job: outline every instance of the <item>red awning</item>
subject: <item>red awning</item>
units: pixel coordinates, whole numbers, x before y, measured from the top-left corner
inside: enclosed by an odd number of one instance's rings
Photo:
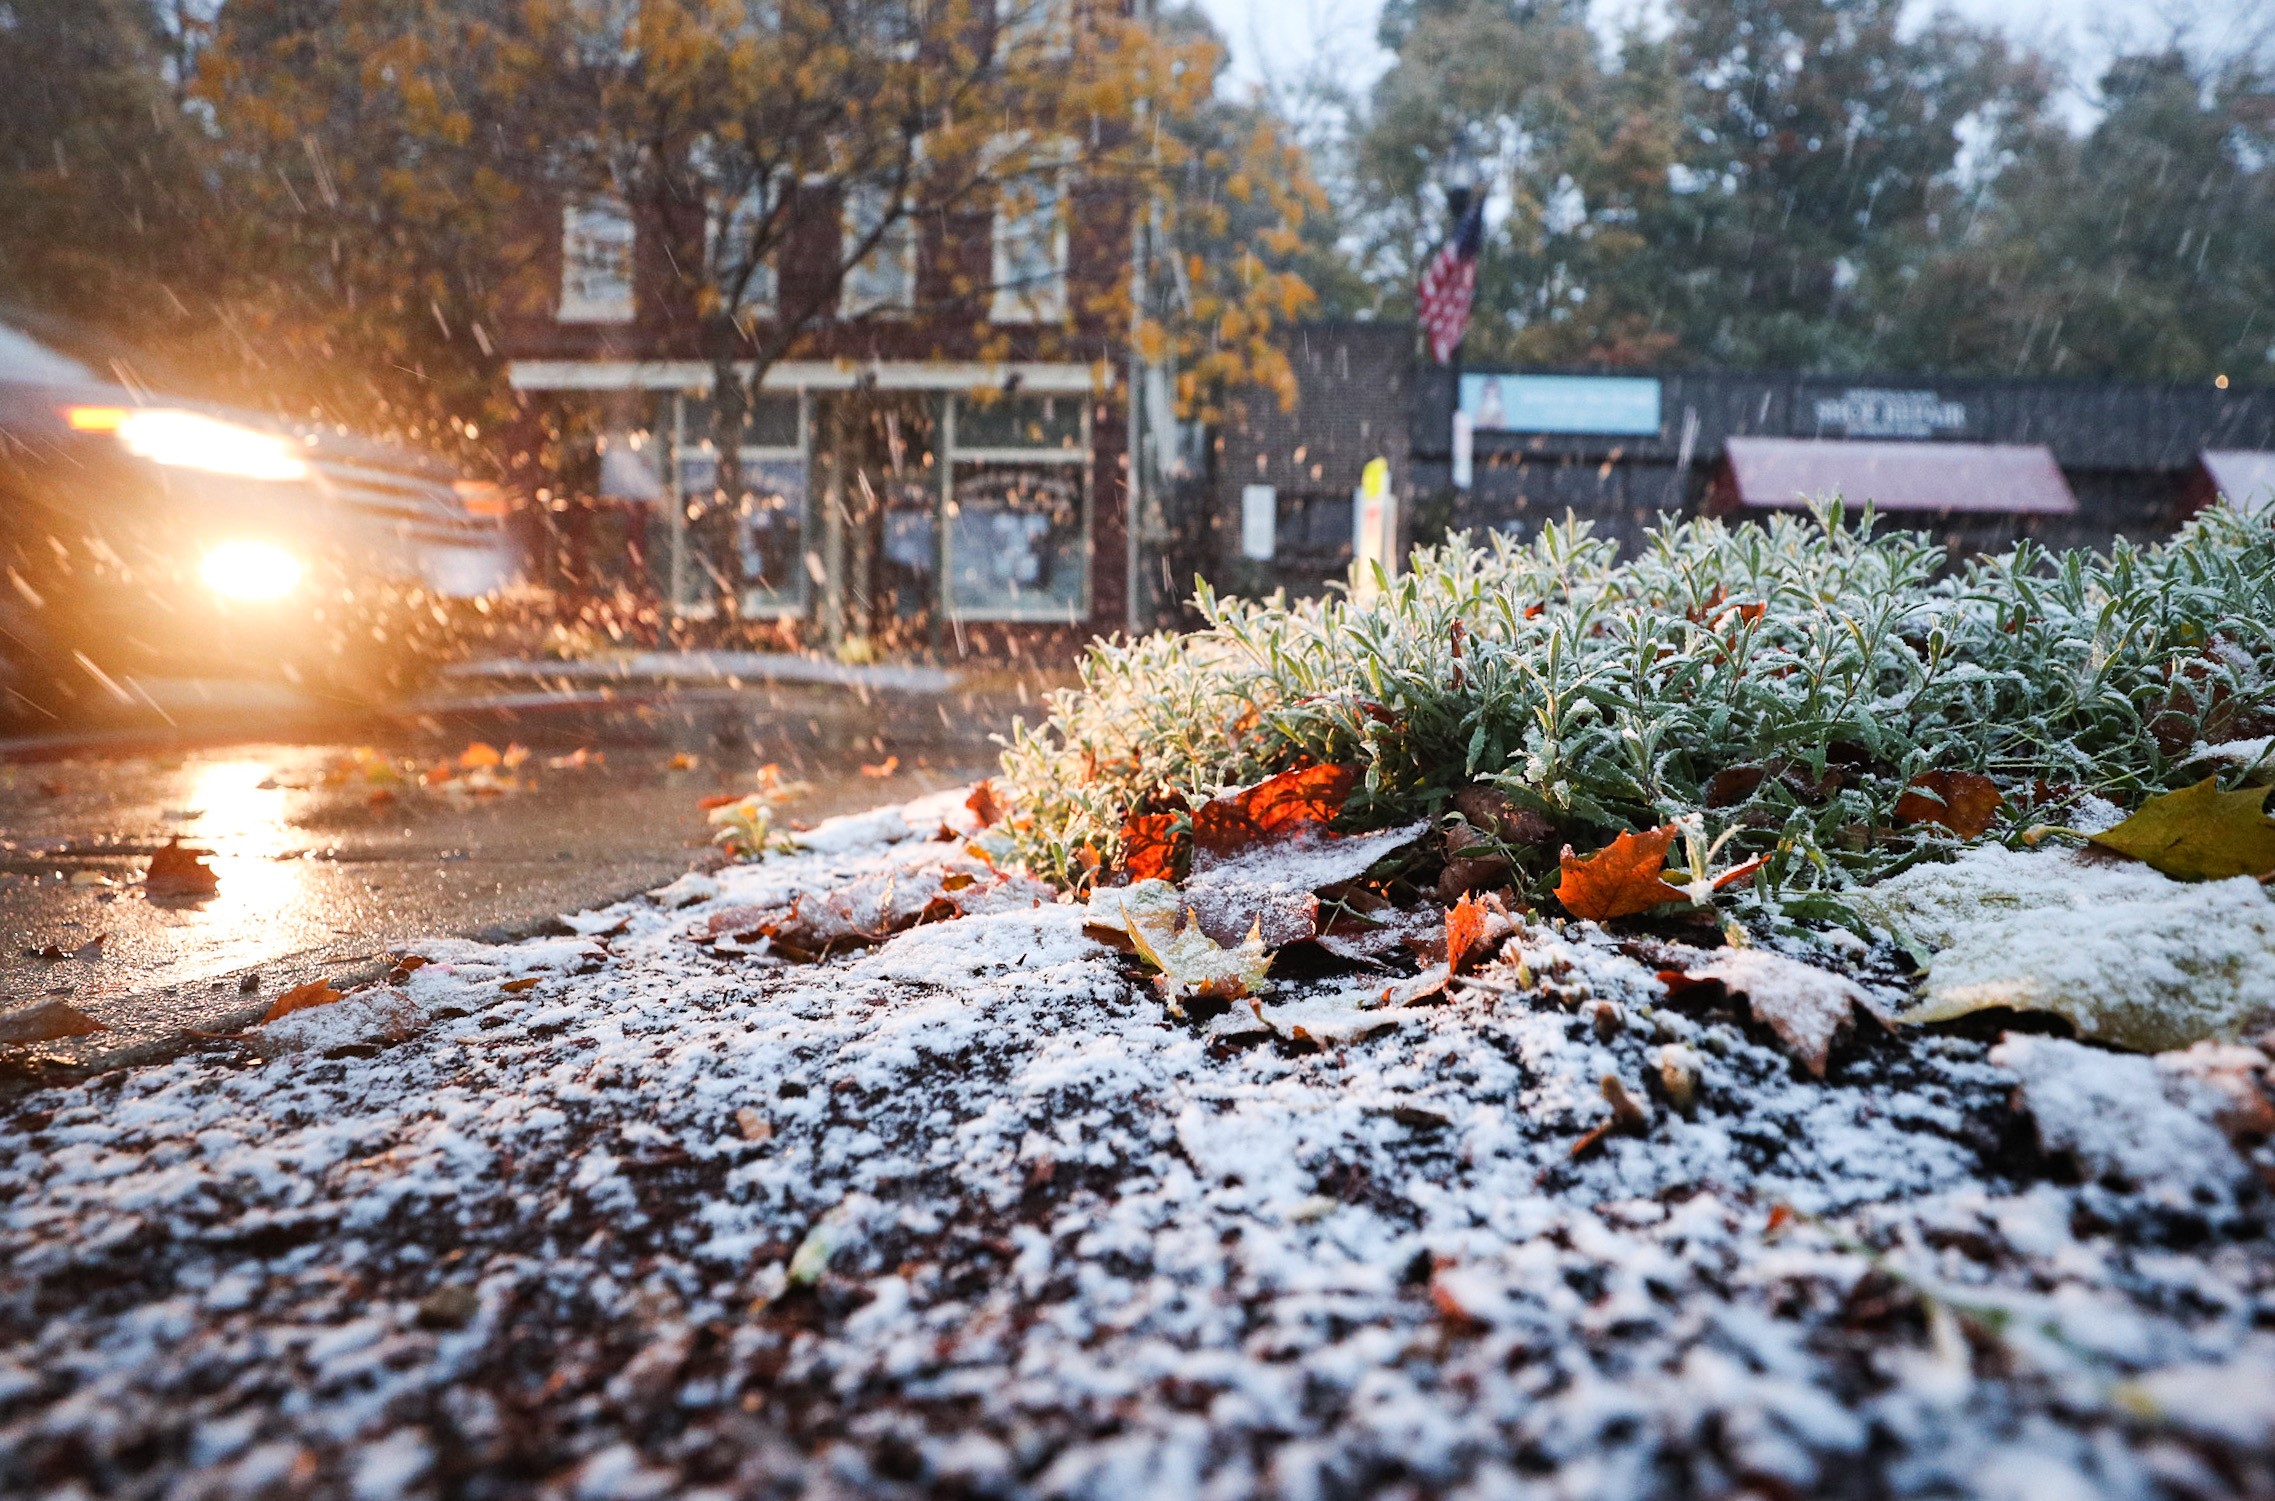
[[[2275,452],[2238,450],[2205,450],[2199,456],[2200,462],[2215,491],[2237,510],[2253,513],[2275,503]]]
[[[2074,514],[2079,508],[2049,449],[2043,445],[1997,445],[1941,442],[1884,442],[1734,437],[1725,442],[1729,492],[1720,498],[1723,505],[1800,510],[1811,500],[1839,496],[1854,510],[1870,503],[1882,512],[1956,511],[2031,514]]]

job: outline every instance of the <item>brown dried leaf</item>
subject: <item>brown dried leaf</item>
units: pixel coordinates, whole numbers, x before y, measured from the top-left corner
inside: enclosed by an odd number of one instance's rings
[[[0,1015],[0,1045],[21,1045],[50,1041],[107,1030],[104,1025],[60,999],[46,999],[29,1006]]]
[[[288,990],[278,996],[261,1018],[263,1024],[275,1021],[294,1012],[335,1003],[343,998],[343,993],[333,989],[330,980],[326,978],[315,980]]]
[[[1748,999],[1754,1021],[1767,1025],[1818,1079],[1825,1075],[1832,1046],[1860,1010],[1885,1026],[1890,1023],[1879,1002],[1853,980],[1762,949],[1747,948],[1716,951],[1678,950],[1676,956],[1683,968],[1664,972],[1659,976],[1672,995],[1709,982]]]
[[[1560,856],[1562,876],[1554,894],[1572,915],[1597,922],[1638,914],[1667,902],[1686,899],[1686,892],[1662,880],[1667,851],[1678,830],[1671,824],[1639,834],[1624,831],[1607,847],[1587,857],[1577,857],[1567,845]]]
[[[217,894],[218,878],[201,857],[213,853],[209,850],[185,848],[177,838],[153,854],[144,882],[146,894],[163,897],[202,897]]]
[[[1002,819],[1004,811],[994,792],[991,779],[981,781],[966,800],[966,806],[982,828],[990,827]]]
[[[1937,824],[1964,838],[1977,838],[1990,827],[2004,801],[1997,784],[1979,773],[1938,770],[1915,775],[1895,804],[1894,815],[1903,822]]]

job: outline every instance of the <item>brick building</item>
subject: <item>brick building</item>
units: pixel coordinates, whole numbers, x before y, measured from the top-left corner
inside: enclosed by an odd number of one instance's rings
[[[1121,192],[1071,179],[1013,208],[906,220],[846,276],[833,313],[763,373],[758,403],[741,425],[739,486],[724,489],[712,387],[723,340],[732,360],[738,332],[697,315],[697,293],[679,268],[703,265],[704,204],[553,203],[534,233],[520,314],[501,331],[511,382],[551,431],[567,434],[568,468],[583,480],[539,501],[554,578],[581,591],[648,593],[682,616],[726,614],[783,625],[785,639],[964,646],[1038,648],[1121,626],[1127,619],[1124,333],[1103,311],[1130,261],[1130,219]],[[828,285],[843,236],[867,232],[859,193],[811,188],[756,300],[759,324]]]

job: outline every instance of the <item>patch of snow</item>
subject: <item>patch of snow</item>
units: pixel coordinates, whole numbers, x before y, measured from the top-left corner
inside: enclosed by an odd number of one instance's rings
[[[2113,1053],[2060,1038],[2012,1034],[1990,1052],[1990,1061],[2018,1076],[2021,1096],[2046,1150],[2069,1154],[2089,1176],[2113,1176],[2182,1209],[2208,1201],[2231,1202],[2251,1178],[2248,1167],[2209,1118],[2218,1104],[2208,1091],[2184,1095],[2195,1110],[2168,1097],[2174,1092],[2152,1057]]]

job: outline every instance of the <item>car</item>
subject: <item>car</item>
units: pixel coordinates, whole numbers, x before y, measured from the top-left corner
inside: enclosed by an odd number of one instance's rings
[[[496,488],[471,481],[427,454],[326,429],[295,430],[252,414],[162,396],[96,372],[3,322],[0,326],[0,710],[16,718],[75,718],[92,709],[150,701],[147,678],[280,678],[322,701],[367,703],[403,692],[424,676],[462,613],[512,580],[517,566]]]

